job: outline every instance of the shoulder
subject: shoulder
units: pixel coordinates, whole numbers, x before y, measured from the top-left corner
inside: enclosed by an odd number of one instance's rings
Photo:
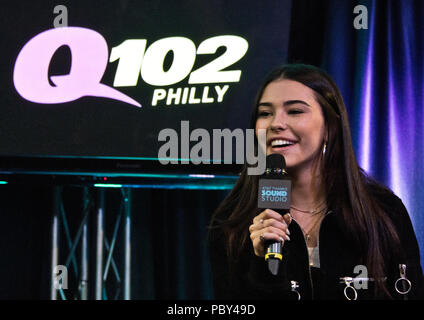
[[[381,209],[389,218],[393,224],[400,241],[400,244],[407,257],[414,257],[413,259],[419,263],[419,249],[416,237],[410,216],[405,206],[400,198],[391,190],[389,188],[374,181],[367,186],[370,194],[377,203]]]
[[[406,209],[401,199],[390,189],[386,186],[374,180],[369,179],[366,184],[367,191],[371,197],[381,208],[385,212],[393,218],[406,214],[407,215]]]
[[[411,218],[403,202],[392,190],[385,186],[373,180],[369,180],[367,187],[369,194],[376,204],[391,221],[396,229],[401,241],[405,241],[405,239],[409,239],[412,235],[415,235],[414,230],[412,223]]]

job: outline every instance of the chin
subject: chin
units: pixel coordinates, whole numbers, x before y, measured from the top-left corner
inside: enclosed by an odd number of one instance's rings
[[[287,157],[283,154],[284,158],[285,156],[286,165],[286,169],[288,172],[292,171],[292,172],[297,170],[303,167],[304,163],[305,162],[299,161],[297,161],[291,158],[292,157]]]

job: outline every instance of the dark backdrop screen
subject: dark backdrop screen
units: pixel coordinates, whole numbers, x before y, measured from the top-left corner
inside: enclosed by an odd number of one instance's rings
[[[257,88],[271,68],[286,61],[289,30],[291,1],[123,1],[14,1],[2,6],[0,22],[3,30],[1,38],[0,151],[1,157],[86,157],[101,160],[105,158],[146,159],[154,160],[162,143],[158,141],[159,132],[168,127],[180,133],[182,121],[189,121],[190,131],[200,127],[208,130],[246,128]]]

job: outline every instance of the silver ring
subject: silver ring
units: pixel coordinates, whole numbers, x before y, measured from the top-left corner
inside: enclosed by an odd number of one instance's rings
[[[344,289],[344,293],[345,297],[349,300],[357,300],[357,292],[354,287],[353,287],[349,285],[347,285]],[[350,288],[353,290],[354,294],[354,295],[353,299],[349,297],[348,293],[347,295],[347,289]]]
[[[395,283],[395,288],[398,293],[404,295],[408,293],[411,289],[412,285],[410,281],[410,280],[406,279],[408,278],[400,277],[402,278],[397,279]],[[408,285],[408,289],[404,291],[402,291],[398,289],[399,281],[400,281],[402,280],[406,281],[406,282]]]

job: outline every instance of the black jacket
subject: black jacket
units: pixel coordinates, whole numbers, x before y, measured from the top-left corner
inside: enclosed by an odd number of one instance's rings
[[[209,246],[213,278],[215,299],[298,299],[297,293],[292,290],[292,281],[296,281],[301,299],[346,299],[345,291],[349,298],[354,298],[355,293],[351,288],[345,289],[348,284],[340,278],[373,278],[364,273],[365,269],[356,266],[363,265],[363,258],[358,250],[347,236],[340,210],[333,210],[328,212],[321,224],[319,231],[319,246],[320,268],[310,268],[307,249],[303,234],[298,224],[293,220],[289,227],[291,240],[284,243],[283,252],[283,260],[280,266],[279,273],[275,276],[270,273],[263,258],[255,256],[252,244],[249,240],[239,260],[234,262],[231,269],[226,252],[226,242],[221,228],[213,228],[211,232]],[[389,269],[385,280],[389,291],[394,299],[424,299],[424,282],[420,260],[418,243],[408,214],[401,200],[393,194],[381,189],[375,189],[372,193],[382,205],[384,210],[389,213],[399,235],[403,252],[402,257],[388,257]],[[361,282],[350,283],[355,290],[358,300],[369,299],[375,299],[373,281]],[[406,264],[406,277],[413,286],[407,295],[400,295],[395,289],[396,280],[400,278],[399,264]],[[407,288],[401,287],[408,282],[402,279],[398,284],[398,289],[402,291]]]

